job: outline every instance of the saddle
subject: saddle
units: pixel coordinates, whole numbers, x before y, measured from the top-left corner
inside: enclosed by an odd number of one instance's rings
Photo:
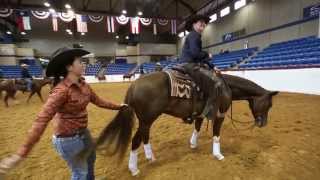
[[[173,98],[178,98],[182,99],[191,100],[193,105],[193,111],[191,116],[182,120],[186,123],[191,124],[195,118],[199,116],[201,113],[197,112],[195,106],[196,102],[204,99],[204,95],[202,91],[200,89],[186,72],[183,67],[177,66],[169,70],[164,71],[168,76],[170,80],[170,96]]]

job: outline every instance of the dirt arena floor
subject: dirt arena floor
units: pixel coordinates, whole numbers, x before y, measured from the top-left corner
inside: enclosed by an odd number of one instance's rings
[[[229,118],[226,118],[222,131],[221,143],[222,153],[226,156],[223,161],[215,160],[211,154],[211,130],[206,131],[207,122],[203,124],[198,148],[194,150],[189,148],[189,139],[193,130],[193,126],[183,124],[181,120],[167,115],[162,115],[153,126],[151,132],[151,141],[157,161],[151,164],[145,160],[143,148],[139,148],[139,166],[141,173],[138,177],[132,178],[127,169],[128,155],[120,165],[115,157],[105,157],[98,153],[96,164],[96,176],[98,180],[106,179],[111,180],[143,179],[150,180],[173,180],[177,179],[192,180],[212,179],[227,180],[318,180],[320,175],[320,96],[305,95],[299,94],[280,93],[274,100],[273,107],[269,115],[269,123],[267,127],[260,129],[256,128],[251,131],[238,131],[233,128]],[[17,97],[18,102],[10,101],[10,107],[6,109],[1,101],[0,106],[0,159],[15,151],[25,138],[26,134],[42,105],[38,97],[33,97],[29,105],[25,103],[27,96],[19,93]],[[51,143],[52,125],[50,124],[42,138],[33,150],[29,157],[14,170],[9,173],[6,179],[11,180],[29,179],[38,180],[62,180],[71,178],[65,163],[54,150]],[[95,137],[111,119],[115,115],[115,111],[106,110],[90,105],[88,109],[89,113],[89,128]],[[112,84],[99,84],[91,85],[102,98],[111,99],[120,103],[130,83],[114,83]],[[243,121],[252,120],[251,114],[248,107],[247,102],[238,102],[234,104],[234,117]],[[48,96],[48,87],[43,90],[44,97]]]

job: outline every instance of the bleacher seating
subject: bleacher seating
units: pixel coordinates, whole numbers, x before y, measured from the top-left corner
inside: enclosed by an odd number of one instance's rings
[[[218,67],[220,69],[226,69],[231,67],[239,63],[244,59],[248,58],[249,56],[253,55],[254,52],[258,50],[258,47],[254,47],[252,48],[244,49],[240,50],[232,51],[228,53],[219,54],[213,55],[211,62],[212,63]]]
[[[107,76],[108,75],[121,74],[126,74],[130,72],[130,70],[131,70],[137,66],[137,64],[135,63],[130,64],[124,63],[120,64],[108,64],[108,65],[105,72]]]
[[[320,39],[315,37],[305,37],[307,38],[302,38],[289,41],[272,44],[261,52],[258,53],[258,54],[245,64],[240,65],[240,68],[245,69],[276,68],[283,68],[305,66],[309,66],[320,65]]]
[[[95,76],[99,71],[101,69],[101,65],[102,64],[98,63],[93,65],[89,64],[86,66],[85,75],[91,76]]]
[[[0,69],[2,69],[4,77],[5,78],[21,78],[21,67],[17,65],[0,65]],[[42,67],[37,65],[31,65],[33,66],[29,66],[29,73],[33,76],[37,77],[41,77],[42,75]]]

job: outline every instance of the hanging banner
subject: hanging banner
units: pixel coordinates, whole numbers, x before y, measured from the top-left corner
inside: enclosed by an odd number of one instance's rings
[[[58,18],[57,20],[58,15],[55,13],[53,13],[52,16],[52,21],[53,31],[56,31],[54,32],[58,31]]]
[[[122,15],[118,17],[116,17],[117,22],[122,25],[124,25],[128,23],[129,21],[129,17],[127,17],[123,15]]]
[[[50,12],[44,11],[31,11],[32,15],[38,19],[46,19],[50,16]]]
[[[87,17],[86,15],[82,15],[78,14],[76,15],[77,31],[80,32],[88,32],[87,23]]]
[[[153,34],[156,35],[157,35],[157,27],[155,22],[153,25]]]
[[[103,21],[104,17],[105,16],[93,15],[89,15],[89,19],[93,22],[98,23],[102,21]]]
[[[176,25],[176,20],[171,20],[171,34],[177,34]]]
[[[11,15],[13,11],[14,10],[10,9],[4,8],[5,9],[0,8],[0,17],[7,17]]]
[[[169,20],[165,19],[157,19],[159,25],[165,26],[168,25]]]
[[[145,26],[147,26],[151,25],[152,21],[152,18],[140,18],[140,22]]]
[[[135,17],[131,18],[131,33],[134,34],[139,34],[140,32],[140,25],[139,20],[140,22],[139,18],[140,19],[139,17]]]
[[[112,16],[107,16],[107,29],[108,33],[114,33],[115,31],[114,17]]]

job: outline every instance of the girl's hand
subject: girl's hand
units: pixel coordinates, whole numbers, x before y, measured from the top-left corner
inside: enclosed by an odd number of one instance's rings
[[[8,171],[12,169],[18,165],[23,159],[24,158],[16,154],[14,154],[10,156],[5,158],[4,159],[0,161],[0,174],[4,174],[8,173]]]

